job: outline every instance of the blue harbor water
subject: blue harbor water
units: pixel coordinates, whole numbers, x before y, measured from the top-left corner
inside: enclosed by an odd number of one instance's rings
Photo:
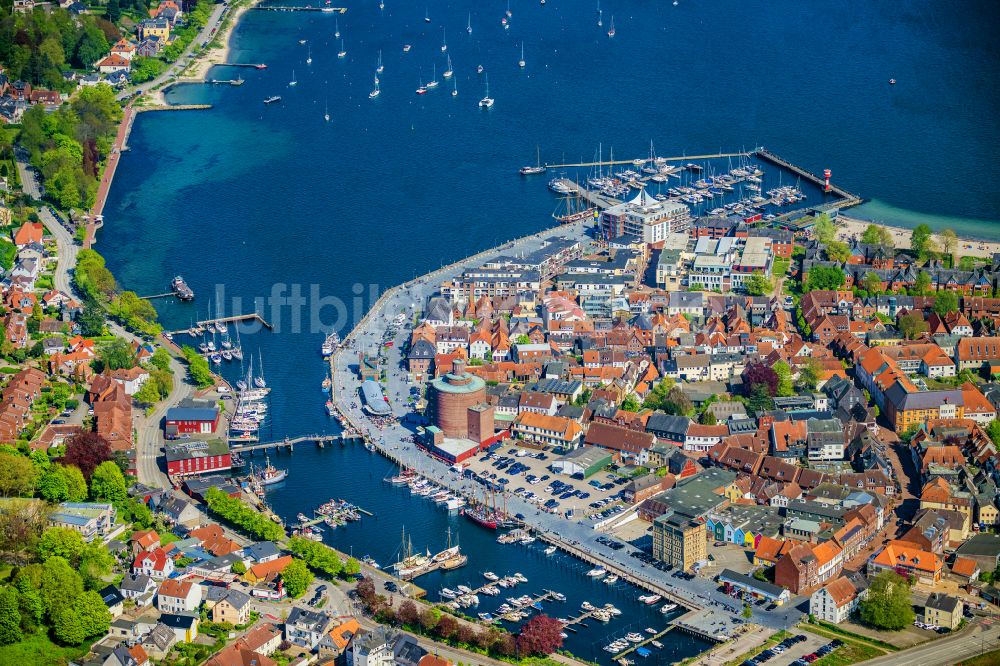
[[[557,201],[545,183],[559,172],[527,178],[515,172],[540,150],[543,163],[590,162],[598,155],[626,160],[649,155],[651,140],[659,156],[739,151],[761,145],[817,173],[829,167],[837,184],[872,200],[854,213],[910,225],[925,221],[977,237],[1000,238],[997,220],[1000,131],[996,71],[1000,49],[991,31],[1000,16],[996,3],[868,2],[830,3],[772,2],[605,0],[600,28],[596,0],[512,0],[508,30],[502,28],[505,3],[428,0],[430,23],[424,22],[424,3],[354,2],[344,16],[313,12],[248,12],[234,34],[230,62],[267,62],[267,70],[215,67],[212,78],[245,78],[243,86],[180,86],[167,95],[175,103],[211,103],[210,111],[142,114],[136,123],[108,201],[97,247],[123,285],[142,294],[162,292],[174,274],[182,274],[198,295],[194,303],[154,301],[167,328],[185,328],[211,314],[262,311],[276,332],[242,333],[243,343],[274,389],[265,439],[336,431],[323,409],[320,323],[346,331],[382,289],[474,252],[551,225]],[[663,625],[663,618],[635,601],[636,589],[598,584],[583,575],[587,567],[563,555],[544,556],[539,546],[498,546],[494,536],[382,481],[390,465],[360,448],[300,449],[276,462],[290,470],[289,481],[269,494],[276,510],[288,519],[340,496],[378,514],[327,536],[331,545],[392,562],[404,524],[418,547],[443,548],[449,524],[472,558],[465,569],[420,580],[427,589],[481,581],[480,571],[521,572],[530,579],[516,594],[555,588],[570,599],[550,613],[566,617],[584,600],[618,605],[626,616],[569,638],[569,647],[585,658],[602,659],[609,634]],[[702,642],[670,634],[663,661],[703,650]],[[486,85],[476,66],[483,65],[495,106],[487,111],[477,107]],[[380,48],[384,67],[379,98],[369,100]],[[795,178],[769,170],[763,186],[796,185]],[[802,182],[807,204],[823,200],[818,190]],[[414,90],[435,76],[441,85],[422,96]],[[455,74],[452,80],[442,78],[450,55]],[[338,58],[337,22],[347,57]],[[719,160],[707,168],[729,169],[731,160]],[[568,171],[567,177],[586,179],[588,170]],[[292,299],[272,308],[271,294]],[[613,15],[617,34],[606,35]],[[526,67],[518,67],[523,42]]]

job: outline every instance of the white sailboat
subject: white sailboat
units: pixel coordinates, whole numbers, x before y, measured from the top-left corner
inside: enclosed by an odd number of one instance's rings
[[[383,72],[384,68],[382,60],[382,53],[381,48],[378,52],[378,64],[376,70],[379,74]]]
[[[614,16],[612,15],[610,28],[608,32],[609,39],[614,37],[616,33],[614,23]]]
[[[471,13],[470,11],[468,18],[467,33],[471,35],[472,34],[471,17]]]
[[[598,9],[598,20],[597,25],[600,27],[604,26],[603,25],[603,13],[601,9]]]
[[[425,6],[425,17],[424,21],[427,23],[430,23],[431,21],[430,17],[429,16],[429,11],[428,11]]]
[[[379,6],[380,10],[384,10],[384,1],[380,0]]]
[[[312,63],[311,51],[311,47],[312,46],[308,47],[308,53],[306,61],[307,65]]]
[[[329,122],[330,120],[330,115],[328,109],[328,99],[325,103],[325,109],[324,118],[325,122]]]
[[[370,92],[369,97],[370,99],[374,99],[379,96],[380,92],[380,81],[377,75],[374,78],[374,89]]]
[[[450,79],[452,77],[453,73],[451,60],[449,55],[447,59],[447,67],[442,76],[446,79]]]
[[[342,59],[346,57],[347,53],[345,48],[344,45],[344,41],[345,40],[341,39],[341,50],[338,52],[337,57]]]
[[[451,94],[454,98],[458,95],[457,86],[457,79],[453,79],[453,83],[454,85],[453,90]]]
[[[446,36],[445,28],[443,26],[442,28],[442,42],[441,51],[443,52],[447,51]]]
[[[525,69],[526,64],[524,56],[524,45],[522,40],[521,51],[521,57],[519,61],[519,67],[523,69],[524,67]]]
[[[485,84],[486,92],[485,97],[480,100],[479,105],[482,108],[491,108],[495,101],[491,96],[490,98],[488,83],[488,74],[486,74],[485,79]]]
[[[341,34],[339,30],[339,19],[335,19],[335,35],[334,33],[335,38],[340,38]]]
[[[297,81],[294,70],[292,72],[292,77],[288,85],[291,86],[295,86],[297,85]]]
[[[266,388],[266,382],[263,375],[263,369],[262,356],[259,350],[259,375],[253,379],[253,382],[256,387],[260,389]]]
[[[436,63],[432,70],[432,79],[427,83],[425,87],[429,90],[438,87],[439,83],[436,79]]]

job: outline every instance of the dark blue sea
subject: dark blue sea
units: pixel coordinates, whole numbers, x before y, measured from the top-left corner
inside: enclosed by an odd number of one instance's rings
[[[511,0],[510,29],[503,29],[506,1],[430,1],[423,3],[363,0],[343,14],[249,11],[232,38],[231,62],[267,62],[267,70],[217,67],[212,78],[245,78],[244,86],[178,86],[168,94],[173,103],[212,103],[209,111],[141,114],[113,185],[97,247],[123,285],[142,294],[162,292],[173,275],[182,274],[198,294],[193,304],[155,301],[167,328],[184,328],[206,315],[260,311],[277,328],[274,333],[242,331],[242,341],[275,390],[265,438],[333,431],[319,386],[325,371],[317,352],[326,326],[347,330],[381,290],[470,253],[549,226],[557,201],[545,184],[557,172],[525,179],[516,169],[536,159],[551,163],[617,159],[663,156],[739,151],[761,145],[815,172],[832,169],[834,182],[870,200],[853,214],[910,226],[922,222],[985,238],[998,239],[1000,111],[996,74],[1000,51],[995,35],[1000,6],[992,2],[799,1],[603,0],[599,17],[597,0]],[[446,585],[479,580],[479,571],[522,572],[532,580],[524,589],[554,588],[568,594],[573,609],[583,600],[612,602],[629,611],[629,619],[569,639],[569,647],[585,658],[601,658],[606,636],[632,624],[641,628],[663,619],[633,601],[636,590],[607,590],[582,575],[585,566],[564,557],[492,545],[493,536],[381,482],[389,465],[361,449],[301,449],[279,461],[292,472],[288,483],[271,494],[275,508],[289,518],[332,497],[346,497],[379,515],[333,534],[331,544],[385,561],[394,555],[404,523],[419,547],[443,548],[448,525],[476,555],[467,569],[447,575]],[[666,649],[677,659],[705,646],[678,635]],[[380,48],[384,67],[379,98],[369,100]],[[476,66],[483,65],[495,106],[487,112],[477,107],[487,82]],[[789,175],[769,171],[765,186],[796,183]],[[435,75],[441,85],[424,96],[414,90]],[[803,185],[809,203],[822,201],[820,192]],[[450,55],[455,74],[451,82],[441,77]],[[567,170],[567,176],[585,178],[588,170]],[[518,68],[523,43],[526,68]],[[729,169],[730,159],[710,166]]]

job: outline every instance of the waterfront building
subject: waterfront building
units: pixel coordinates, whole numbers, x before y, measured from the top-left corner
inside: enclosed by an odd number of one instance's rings
[[[214,433],[218,425],[220,412],[218,408],[206,401],[191,401],[185,404],[168,409],[165,419],[165,434],[168,439],[175,439],[178,435],[187,434],[204,435]]]
[[[633,238],[647,244],[660,242],[666,239],[668,233],[685,231],[689,229],[692,221],[689,207],[682,203],[671,201],[658,201],[642,189],[634,199],[605,209],[601,214],[600,229],[602,237],[608,240],[622,236]]]
[[[451,372],[434,380],[431,384],[430,398],[431,406],[430,413],[434,414],[434,423],[447,438],[469,438],[469,408],[486,402],[486,393],[484,380],[466,371],[464,359],[458,358],[453,361]]]
[[[168,444],[165,449],[165,457],[167,468],[167,473],[172,476],[180,476],[208,474],[231,469],[232,465],[232,458],[228,444],[224,440],[218,439],[209,440],[187,440]]]
[[[685,571],[690,569],[697,563],[707,559],[707,548],[705,524],[691,519],[671,511],[653,520],[652,553],[654,558]]]
[[[790,592],[779,585],[775,585],[729,569],[724,569],[719,575],[719,581],[728,590],[736,590],[750,595],[756,599],[761,599],[781,606],[791,598]]]

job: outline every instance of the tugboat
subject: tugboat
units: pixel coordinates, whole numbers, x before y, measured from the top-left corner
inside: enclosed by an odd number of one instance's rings
[[[279,483],[287,478],[287,470],[281,470],[277,469],[270,464],[269,457],[265,457],[265,466],[258,475],[258,479],[261,485],[267,486]]]

